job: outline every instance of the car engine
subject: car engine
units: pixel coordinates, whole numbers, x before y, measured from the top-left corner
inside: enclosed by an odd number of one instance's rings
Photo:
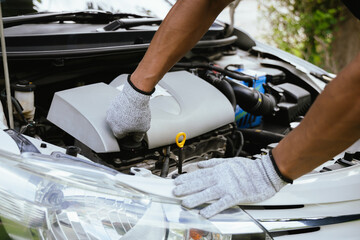
[[[264,148],[281,140],[287,132],[291,130],[290,124],[301,120],[301,116],[306,112],[311,103],[311,94],[303,88],[294,84],[285,82],[285,73],[274,68],[256,70],[252,69],[243,69],[243,65],[235,64],[229,64],[225,67],[220,66],[227,62],[222,59],[217,64],[197,63],[178,63],[172,71],[166,74],[158,84],[150,102],[152,117],[151,126],[144,139],[141,143],[136,143],[130,138],[116,139],[107,125],[105,120],[107,108],[114,97],[121,91],[128,74],[119,75],[108,84],[101,82],[55,92],[47,117],[50,122],[74,138],[74,145],[81,149],[82,154],[94,161],[111,167],[119,171],[129,173],[131,167],[145,168],[160,176],[165,177],[172,172],[182,172],[182,168],[191,163],[217,157],[251,156],[258,153]],[[178,133],[186,133],[186,141],[182,148],[178,147],[175,140]]]

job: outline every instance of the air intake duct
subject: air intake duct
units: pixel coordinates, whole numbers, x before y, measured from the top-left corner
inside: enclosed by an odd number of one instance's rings
[[[268,94],[264,94],[255,89],[251,88],[239,83],[233,82],[235,81],[227,80],[233,87],[237,104],[245,111],[254,115],[260,115],[264,116],[273,114],[276,108],[276,100],[272,95]]]

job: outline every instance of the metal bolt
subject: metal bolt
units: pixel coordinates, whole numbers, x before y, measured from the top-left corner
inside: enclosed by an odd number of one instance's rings
[[[115,158],[114,161],[115,164],[121,164],[122,163],[121,159],[117,158]]]

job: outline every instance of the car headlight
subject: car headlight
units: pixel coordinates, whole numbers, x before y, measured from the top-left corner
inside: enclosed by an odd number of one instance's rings
[[[188,210],[181,207],[180,200],[174,200],[149,195],[135,190],[120,181],[118,177],[121,173],[90,161],[65,155],[61,153],[55,153],[50,156],[33,153],[25,153],[19,156],[0,151],[0,217],[5,228],[10,237],[14,239],[67,239],[71,240],[80,239],[101,240],[126,239],[231,239],[235,236],[250,238],[255,237],[262,239],[269,239],[268,235],[246,214],[239,208],[233,208],[209,220],[203,218],[197,214],[196,210]],[[131,182],[132,176],[128,176]]]

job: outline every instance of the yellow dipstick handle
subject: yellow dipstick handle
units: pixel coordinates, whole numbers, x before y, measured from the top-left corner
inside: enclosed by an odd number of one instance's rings
[[[184,146],[186,139],[186,134],[183,132],[179,132],[176,136],[176,143],[179,148],[182,148]],[[179,142],[179,139],[182,135],[183,137],[183,138],[181,142]]]

